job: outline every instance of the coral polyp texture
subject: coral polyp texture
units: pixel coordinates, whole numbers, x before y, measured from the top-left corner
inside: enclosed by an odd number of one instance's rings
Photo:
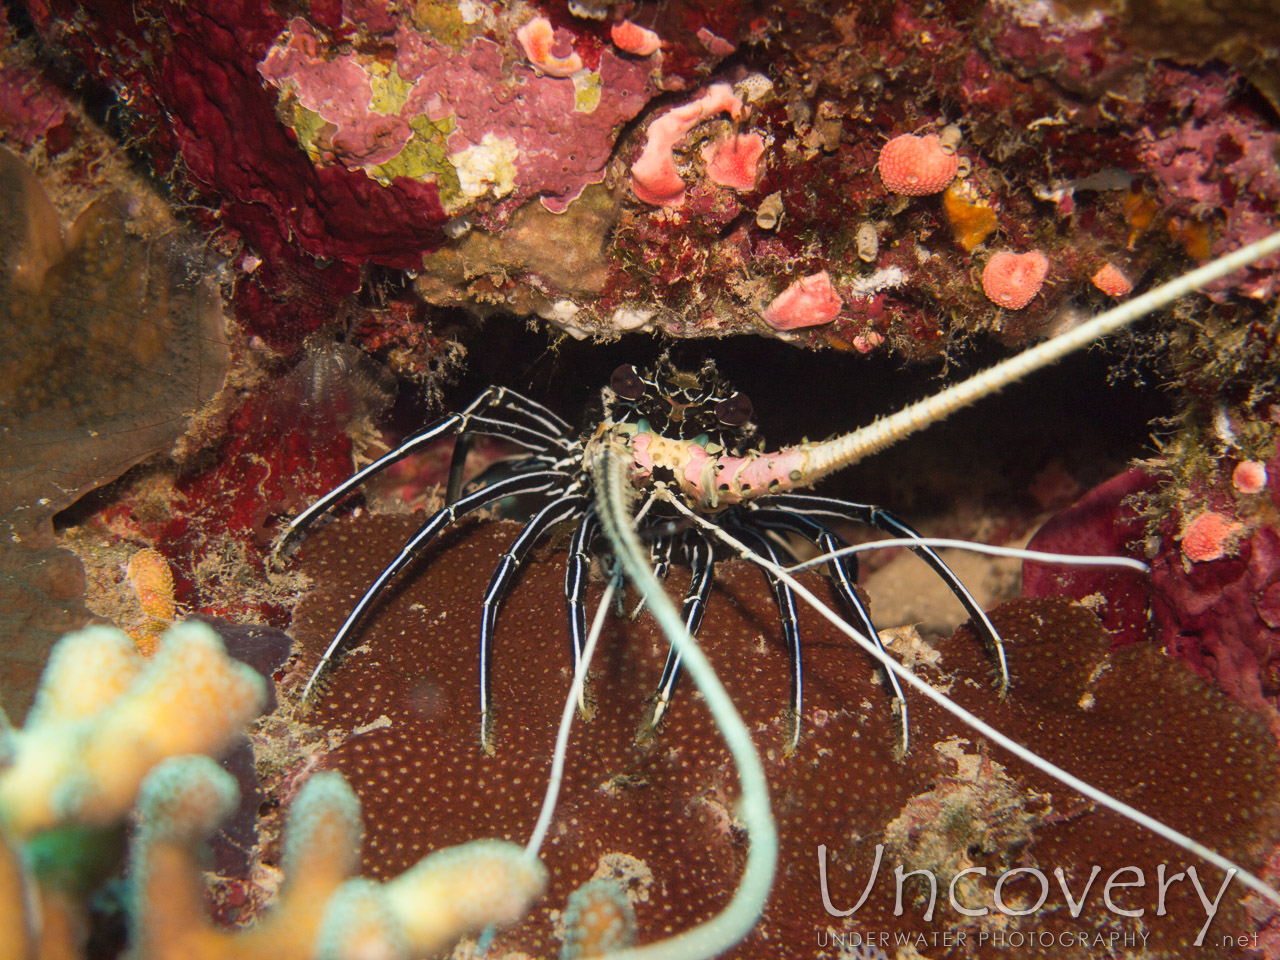
[[[975,740],[927,703],[910,696],[912,749],[905,761],[893,755],[897,739],[887,696],[868,661],[804,610],[805,705],[799,749],[786,751],[788,669],[771,592],[758,570],[721,563],[700,638],[757,738],[769,776],[782,845],[777,883],[763,919],[733,957],[790,957],[805,952],[818,931],[884,930],[912,938],[966,930],[968,941],[950,956],[985,956],[995,931],[1054,934],[1027,956],[1080,957],[1109,932],[1144,930],[1151,956],[1171,956],[1189,948],[1206,918],[1189,883],[1169,887],[1166,915],[1155,917],[1151,890],[1111,891],[1124,910],[1148,907],[1144,920],[1120,918],[1101,907],[1096,888],[1079,919],[1062,908],[1019,918],[996,910],[993,887],[1002,872],[1018,866],[1065,870],[1074,896],[1095,863],[1106,873],[1131,864],[1153,883],[1160,863],[1183,864],[1184,855]],[[332,673],[311,717],[336,745],[319,765],[345,774],[364,803],[368,836],[364,866],[375,876],[393,877],[427,850],[480,833],[519,842],[533,828],[572,668],[563,637],[540,626],[562,615],[563,556],[531,563],[503,607],[494,646],[495,756],[478,753],[475,640],[488,559],[506,548],[518,527],[489,525],[461,533],[443,552],[435,550],[362,631],[362,644]],[[969,633],[915,649],[914,663],[961,702],[1061,765],[1081,771],[1145,809],[1256,864],[1274,839],[1278,798],[1274,747],[1263,723],[1148,647],[1110,653],[1110,637],[1088,609],[1056,601],[1021,601],[992,614],[1009,650],[1013,687],[1004,701],[990,683],[985,653]],[[636,741],[666,655],[666,641],[644,620],[611,620],[589,685],[591,718],[572,733],[564,791],[543,852],[549,893],[522,922],[499,934],[495,948],[547,957],[561,949],[560,909],[575,889],[590,881],[620,884],[633,908],[639,944],[653,942],[709,917],[727,902],[745,854],[734,811],[738,789],[726,751],[700,700],[681,687],[658,734]],[[295,625],[304,650],[301,679],[346,614],[351,597],[416,528],[411,520],[384,516],[334,524],[307,542],[302,561],[318,587],[299,608]],[[908,880],[901,912],[895,912],[894,866],[932,871],[941,884],[937,911],[926,921],[927,884]],[[834,909],[849,910],[858,901],[882,844],[883,860],[866,902],[842,919],[824,910],[816,858],[825,845],[828,892]],[[975,922],[949,909],[945,888],[964,868],[987,867],[960,895],[962,905],[990,912]],[[1003,903],[1025,906],[1038,895],[1033,873],[1003,883]],[[1248,924],[1238,892],[1229,891],[1214,925]],[[1199,865],[1197,875],[1216,892],[1222,876]],[[628,922],[604,897],[610,925]]]
[[[1100,268],[1092,275],[1090,279],[1094,286],[1111,297],[1120,298],[1127,296],[1133,290],[1133,284],[1120,268],[1110,262]]]

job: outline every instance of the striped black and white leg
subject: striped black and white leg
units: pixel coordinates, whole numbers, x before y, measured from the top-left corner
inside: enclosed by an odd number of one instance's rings
[[[856,590],[857,573],[856,559],[851,557],[836,557],[827,565],[835,590],[854,619],[854,626],[883,650],[884,646],[867,607]],[[831,552],[843,545],[842,541],[822,523],[810,517],[787,510],[761,508],[746,514],[755,522],[770,529],[781,530],[797,534],[813,543],[823,552]],[[885,671],[893,696],[892,702],[896,720],[900,725],[901,744],[904,754],[910,745],[905,696],[896,675],[889,671]]]
[[[689,634],[696,636],[700,627],[714,580],[714,550],[710,542],[696,530],[685,537],[685,553],[691,569],[691,581],[682,605],[681,615]],[[651,735],[659,725],[668,707],[681,671],[681,657],[674,645],[670,651],[655,694],[652,716],[640,734],[641,739]]]
[[[386,566],[349,613],[312,673],[303,691],[302,702],[306,702],[328,663],[343,646],[356,624],[392,579],[445,529],[462,517],[511,495],[560,492],[572,482],[560,471],[540,471],[509,478],[475,492],[431,515],[405,544],[394,560]]]
[[[773,592],[783,630],[791,672],[791,687],[788,714],[788,744],[786,750],[787,755],[795,752],[799,741],[803,708],[803,673],[798,614],[793,591],[770,571],[760,567]],[[777,546],[767,536],[749,526],[735,525],[732,529],[733,534],[769,561],[778,565],[784,565]]]
[[[852,520],[875,528],[896,537],[907,539],[920,539],[920,534],[906,522],[881,507],[832,498],[795,494],[784,494],[762,499],[761,504],[811,517],[820,518]],[[1007,662],[999,633],[965,585],[931,546],[922,544],[910,548],[935,571],[961,603],[973,621],[977,632],[996,658],[1000,674],[999,687],[1001,695],[1007,692],[1009,681]]]
[[[657,535],[648,541],[650,556],[655,577],[661,582],[665,582],[670,570],[672,549],[677,537],[664,532]],[[628,616],[631,621],[637,620],[646,607],[646,598],[642,595]]]
[[[492,640],[499,606],[509,591],[517,571],[533,545],[549,530],[558,524],[581,514],[590,501],[575,485],[543,507],[530,519],[507,551],[503,553],[487,587],[482,604],[480,639],[480,680],[481,744],[485,753],[493,755],[490,677]]]
[[[412,435],[394,449],[357,472],[314,502],[290,522],[277,540],[272,552],[273,564],[277,563],[290,541],[309,526],[321,515],[362,484],[402,459],[446,437],[471,433],[500,437],[535,453],[567,454],[574,441],[567,436],[542,431],[514,422],[481,416],[463,411],[438,420]]]

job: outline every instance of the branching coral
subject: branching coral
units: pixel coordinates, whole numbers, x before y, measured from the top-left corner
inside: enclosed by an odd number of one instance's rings
[[[92,627],[63,639],[55,648],[25,727],[10,734],[11,764],[0,772],[0,820],[20,838],[69,823],[98,826],[116,823],[129,812],[143,777],[161,759],[188,753],[219,753],[260,710],[266,698],[265,682],[256,671],[227,657],[220,638],[205,624],[186,622],[167,631],[153,660],[144,660],[126,634],[109,627]]]
[[[291,806],[282,861],[287,883],[266,917],[246,930],[225,929],[208,920],[201,850],[213,830],[236,807],[236,780],[207,755],[219,753],[262,707],[266,686],[256,671],[227,657],[215,632],[194,621],[168,630],[153,661],[142,660],[125,634],[99,626],[65,638],[55,650],[26,726],[7,735],[4,767],[0,771],[0,956],[32,960],[80,957],[84,906],[73,893],[91,893],[94,881],[84,874],[89,857],[137,805],[139,822],[133,843],[129,908],[131,956],[144,960],[212,960],[228,958],[355,960],[368,957],[405,958],[439,951],[467,932],[519,919],[546,885],[545,869],[516,845],[483,840],[436,852],[384,885],[352,877],[360,858],[362,831],[359,803],[340,775],[322,773],[307,781]],[[35,854],[60,832],[69,831],[69,845],[55,866],[48,853]]]
[[[436,953],[465,934],[492,924],[505,925],[521,917],[545,886],[545,870],[518,847],[494,841],[478,841],[434,853],[392,881],[382,884],[351,877],[359,861],[361,835],[360,804],[341,776],[321,773],[308,780],[290,809],[283,863],[286,882],[270,912],[257,925],[241,930],[220,929],[206,920],[199,846],[235,805],[235,780],[206,757],[181,757],[162,764],[148,777],[138,802],[142,823],[133,854],[132,945],[138,956],[156,960],[257,960],[356,960],[368,957],[395,959]]]

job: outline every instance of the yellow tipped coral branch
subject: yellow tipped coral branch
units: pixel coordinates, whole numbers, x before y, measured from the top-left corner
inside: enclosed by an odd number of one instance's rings
[[[251,668],[228,657],[217,633],[202,623],[184,623],[165,632],[154,660],[143,659],[127,636],[114,628],[95,626],[63,638],[54,649],[24,729],[8,733],[13,762],[0,772],[0,821],[19,839],[62,824],[105,825],[122,820],[128,814],[143,778],[161,759],[191,753],[219,753],[261,709],[266,699],[265,680]]]
[[[381,884],[356,877],[363,837],[360,804],[341,774],[316,773],[300,791],[289,812],[282,862],[286,880],[279,897],[257,925],[226,929],[208,918],[201,853],[204,842],[237,803],[236,780],[203,752],[218,753],[263,706],[266,682],[250,668],[229,658],[218,636],[204,624],[189,622],[167,631],[154,660],[140,656],[127,636],[116,629],[96,626],[64,638],[54,650],[24,730],[0,729],[0,959],[8,960],[79,960],[84,947],[83,897],[95,883],[82,876],[68,885],[35,868],[33,850],[63,828],[90,828],[79,841],[110,835],[137,804],[137,824],[131,855],[129,960],[399,960],[436,953],[470,932],[519,920],[546,887],[546,868],[513,843],[479,841],[439,851],[395,879]]]
[[[231,930],[216,928],[205,916],[198,846],[235,804],[235,781],[208,758],[195,756],[166,760],[146,779],[138,802],[143,825],[133,854],[132,947],[135,960],[358,960],[369,956],[393,960],[436,953],[471,931],[519,920],[546,885],[545,869],[514,844],[481,840],[431,854],[398,878],[383,884],[349,876],[358,864],[362,830],[359,803],[341,775],[318,773],[303,787],[289,814],[284,861],[287,879],[283,894],[265,919],[254,928]]]

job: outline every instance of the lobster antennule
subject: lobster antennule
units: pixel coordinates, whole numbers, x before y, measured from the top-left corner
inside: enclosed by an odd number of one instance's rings
[[[740,500],[806,487],[937,422],[987,396],[1132,323],[1179,298],[1280,249],[1280,231],[1241,248],[1101,314],[1086,323],[997,364],[937,394],[847,434],[826,441],[785,448],[759,457],[801,465],[784,475],[774,473],[772,489],[754,486],[731,492]],[[726,503],[726,491],[721,491],[719,501]]]

